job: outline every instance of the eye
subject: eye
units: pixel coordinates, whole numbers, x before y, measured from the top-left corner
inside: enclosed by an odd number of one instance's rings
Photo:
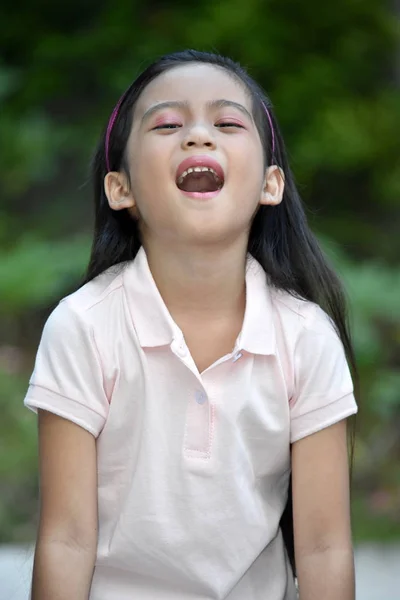
[[[221,122],[223,123],[219,123],[215,124],[216,127],[221,128],[239,128],[244,129],[244,126],[237,122]]]
[[[170,129],[168,130],[179,128],[181,127],[181,125],[174,123],[163,123],[165,124],[161,124],[153,128],[153,130],[155,130]]]

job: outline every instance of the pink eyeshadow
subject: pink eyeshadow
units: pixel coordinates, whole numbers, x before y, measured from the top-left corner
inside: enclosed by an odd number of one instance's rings
[[[175,123],[179,123],[179,119],[175,116],[171,115],[164,115],[156,118],[155,122],[155,126],[159,126],[165,124]]]

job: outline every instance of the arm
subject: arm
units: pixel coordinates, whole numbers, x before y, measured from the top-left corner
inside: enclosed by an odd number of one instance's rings
[[[350,520],[349,479],[346,433],[346,420],[342,421],[293,443],[292,450],[293,506],[295,553],[300,596],[300,600],[355,600],[354,564]]]
[[[54,414],[40,410],[39,415],[40,513],[40,521],[35,554],[32,589],[32,600],[88,600],[96,554],[97,536],[97,478],[95,438],[87,431],[77,425]]]

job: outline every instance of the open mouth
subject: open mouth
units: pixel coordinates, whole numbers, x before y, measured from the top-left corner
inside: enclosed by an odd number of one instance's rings
[[[176,178],[176,185],[182,192],[195,198],[210,198],[217,194],[222,188],[224,184],[224,172],[220,164],[212,157],[208,155],[192,155],[184,160],[178,167]]]
[[[212,168],[203,166],[198,166],[194,167],[190,167],[181,174],[177,181],[177,185],[180,190],[187,192],[192,192],[203,193],[219,191],[223,186],[223,181]]]

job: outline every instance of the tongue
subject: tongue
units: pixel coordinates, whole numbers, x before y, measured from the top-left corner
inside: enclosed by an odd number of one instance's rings
[[[189,173],[184,179],[178,186],[182,191],[191,192],[210,192],[218,190],[220,186],[217,182],[213,174],[209,172],[196,172],[192,173]]]

